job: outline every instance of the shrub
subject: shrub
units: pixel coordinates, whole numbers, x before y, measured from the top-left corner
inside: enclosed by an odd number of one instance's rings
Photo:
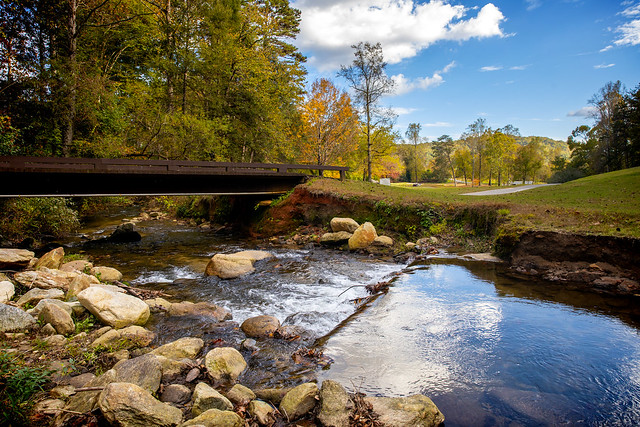
[[[547,183],[563,183],[582,178],[586,176],[582,170],[575,168],[570,167],[560,171],[556,171],[552,176],[547,179]]]
[[[43,235],[51,235],[55,237],[59,237],[78,228],[79,224],[77,212],[70,208],[67,199],[61,198],[16,198],[3,201],[0,211],[4,212],[0,226],[0,231],[8,237],[37,237]]]
[[[27,418],[33,404],[31,397],[37,392],[43,390],[42,386],[47,382],[51,372],[41,368],[35,368],[22,365],[19,360],[2,350],[0,351],[0,425],[28,425]]]

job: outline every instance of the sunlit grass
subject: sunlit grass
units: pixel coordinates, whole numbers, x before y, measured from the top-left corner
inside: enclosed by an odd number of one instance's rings
[[[640,167],[604,174],[596,175],[556,186],[541,187],[525,191],[502,195],[475,196],[471,197],[462,194],[499,188],[485,186],[472,188],[468,186],[447,184],[424,184],[416,188],[411,184],[386,186],[358,181],[316,180],[309,184],[309,189],[313,192],[332,193],[342,198],[351,199],[363,198],[374,201],[383,200],[389,204],[462,206],[471,205],[488,205],[510,210],[512,220],[537,229],[560,230],[575,232],[640,237]]]

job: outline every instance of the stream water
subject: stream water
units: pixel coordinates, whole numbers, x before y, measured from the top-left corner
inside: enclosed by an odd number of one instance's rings
[[[463,260],[452,255],[407,266],[322,248],[292,249],[264,246],[277,257],[257,264],[257,273],[229,281],[203,276],[204,267],[213,254],[256,248],[256,243],[160,220],[137,224],[144,238],[140,243],[105,245],[85,250],[78,239],[67,252],[87,251],[98,264],[119,268],[133,286],[162,290],[173,295],[175,300],[208,301],[231,310],[235,323],[259,314],[275,315],[285,324],[301,326],[319,340],[314,343],[333,361],[322,370],[292,365],[285,355],[296,345],[272,339],[257,344],[261,349],[250,363],[257,368],[243,380],[249,386],[293,385],[312,379],[336,379],[348,389],[373,395],[402,396],[421,393],[431,397],[446,417],[446,425],[640,425],[640,310],[633,300],[569,290],[559,285],[515,279],[503,273],[501,265]],[[159,333],[158,344],[189,335],[238,343],[242,336],[236,329],[218,330],[195,318],[172,323],[168,320],[152,319],[151,326]],[[388,292],[358,311],[350,300],[367,295],[362,286],[388,279],[400,270]],[[84,232],[94,237],[113,230],[123,217],[136,215],[134,210],[100,218],[88,224]]]

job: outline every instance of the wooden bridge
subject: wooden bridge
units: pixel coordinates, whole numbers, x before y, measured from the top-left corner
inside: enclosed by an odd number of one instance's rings
[[[0,197],[96,196],[133,195],[236,195],[281,194],[290,190],[309,176],[307,171],[338,171],[343,180],[348,167],[312,165],[186,161],[62,158],[0,156]]]

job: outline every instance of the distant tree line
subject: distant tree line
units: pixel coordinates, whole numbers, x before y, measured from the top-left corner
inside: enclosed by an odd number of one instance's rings
[[[567,141],[571,154],[568,159],[558,157],[553,160],[553,168],[554,174],[550,179],[555,182],[562,182],[588,175],[601,173],[633,167],[640,166],[640,85],[632,90],[625,92],[620,81],[607,83],[589,101],[593,108],[592,117],[595,123],[591,126],[582,125],[573,130]]]

